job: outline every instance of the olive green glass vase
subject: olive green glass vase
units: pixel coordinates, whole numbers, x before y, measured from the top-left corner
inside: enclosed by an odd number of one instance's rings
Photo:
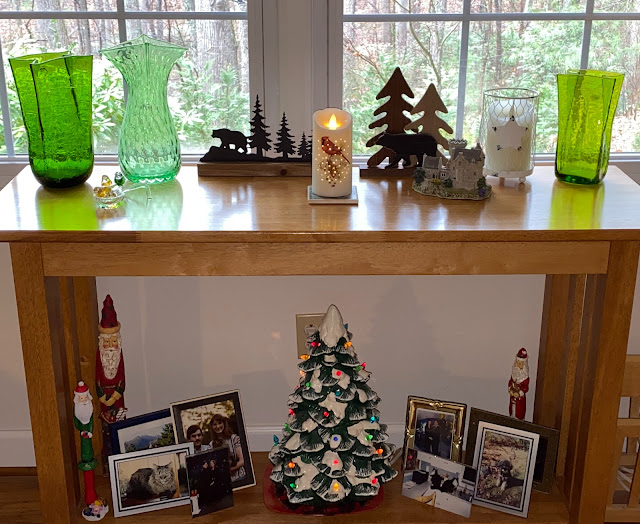
[[[75,56],[62,52],[27,55],[8,59],[15,81],[28,141],[28,151],[31,168],[37,180],[43,185],[49,187],[69,187],[84,183],[92,172],[94,160],[91,131],[92,123],[92,56]]]
[[[557,178],[563,181],[579,184],[596,184],[602,181],[607,172],[610,150],[612,126],[625,74],[620,73],[589,70],[570,70],[565,74],[557,74],[558,96],[558,133],[555,171]]]
[[[180,148],[177,134],[167,100],[167,87],[169,74],[174,64],[185,52],[186,48],[143,35],[100,52],[119,69],[128,87],[128,95],[123,122],[120,131],[118,151],[120,167],[126,178],[134,182],[150,184],[172,180],[177,175],[181,165]]]

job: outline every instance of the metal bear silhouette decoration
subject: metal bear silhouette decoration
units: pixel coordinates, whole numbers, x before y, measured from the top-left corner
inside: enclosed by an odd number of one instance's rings
[[[204,163],[213,162],[298,162],[311,163],[311,138],[303,132],[300,141],[297,146],[291,133],[285,112],[283,113],[279,129],[276,133],[277,140],[273,144],[269,127],[265,124],[264,115],[259,98],[256,94],[256,99],[250,124],[250,136],[245,136],[242,132],[225,128],[213,129],[211,137],[220,141],[220,145],[212,145],[207,153],[199,161]],[[266,156],[272,149],[281,155],[276,157]]]

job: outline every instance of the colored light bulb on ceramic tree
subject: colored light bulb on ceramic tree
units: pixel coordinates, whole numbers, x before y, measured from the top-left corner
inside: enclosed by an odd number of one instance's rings
[[[355,501],[363,501],[376,495],[381,485],[395,477],[397,473],[388,463],[395,446],[387,444],[386,426],[379,423],[378,396],[367,384],[370,374],[359,361],[339,311],[335,306],[330,306],[319,328],[308,359],[297,364],[308,377],[304,387],[296,389],[289,397],[289,406],[295,413],[288,418],[289,430],[270,452],[270,459],[274,465],[270,478],[290,503],[310,505],[321,508],[334,504],[351,504]],[[288,464],[296,462],[297,468],[289,468]]]

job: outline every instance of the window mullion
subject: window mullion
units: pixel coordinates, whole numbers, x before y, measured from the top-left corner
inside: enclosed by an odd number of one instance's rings
[[[125,11],[125,5],[124,0],[116,0],[117,14],[117,20],[119,35],[120,42],[123,42],[127,40],[127,33]]]
[[[461,30],[460,52],[459,65],[459,79],[455,133],[455,137],[459,138],[463,138],[465,100],[466,90],[467,62],[468,54],[470,23],[471,0],[464,0],[463,5],[463,18]]]
[[[311,55],[311,70],[312,80],[311,107],[313,111],[327,107],[329,104],[329,82],[330,70],[329,49],[331,45],[329,21],[329,9],[327,0],[311,0],[311,47],[310,51]]]
[[[343,15],[344,9],[343,0],[328,0],[328,60],[327,67],[328,89],[328,105],[334,107],[342,108],[343,102],[343,40],[344,36],[343,31]]]
[[[247,3],[248,27],[248,46],[249,68],[249,79],[250,111],[253,110],[255,102],[255,96],[258,95],[260,99],[262,107],[264,107],[265,93],[265,69],[263,14],[264,5],[262,0],[256,0]]]
[[[588,65],[592,24],[594,9],[594,0],[587,0],[586,5],[586,17],[584,23],[583,35],[580,66],[581,69],[587,69]]]
[[[4,65],[4,61],[1,38],[0,35],[0,108],[2,112],[3,127],[7,154],[9,158],[15,157],[15,151],[13,138],[7,87]]]
[[[272,132],[280,119],[280,75],[278,5],[278,0],[263,0],[262,21],[264,73],[264,97],[262,104],[267,125],[272,126]]]

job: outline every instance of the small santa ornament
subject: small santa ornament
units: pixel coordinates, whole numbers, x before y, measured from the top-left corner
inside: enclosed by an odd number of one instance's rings
[[[108,506],[105,500],[99,498],[95,490],[95,474],[94,470],[97,465],[92,445],[93,429],[93,409],[92,396],[87,385],[80,380],[74,390],[74,426],[80,432],[81,444],[81,458],[77,468],[83,472],[85,487],[85,494],[84,498],[86,506],[82,511],[82,515],[85,520],[94,521],[101,520],[108,511]]]
[[[526,394],[529,389],[529,369],[527,352],[525,348],[521,348],[517,354],[512,369],[511,377],[508,383],[508,389],[510,397],[509,408],[509,415],[514,416],[522,421],[525,417],[526,411]]]
[[[125,418],[126,409],[124,402],[125,378],[124,361],[122,353],[122,342],[120,332],[121,325],[118,320],[111,296],[107,295],[103,304],[101,320],[98,326],[99,333],[99,343],[96,361],[96,390],[100,403],[101,412],[100,416],[104,422],[111,423]]]

